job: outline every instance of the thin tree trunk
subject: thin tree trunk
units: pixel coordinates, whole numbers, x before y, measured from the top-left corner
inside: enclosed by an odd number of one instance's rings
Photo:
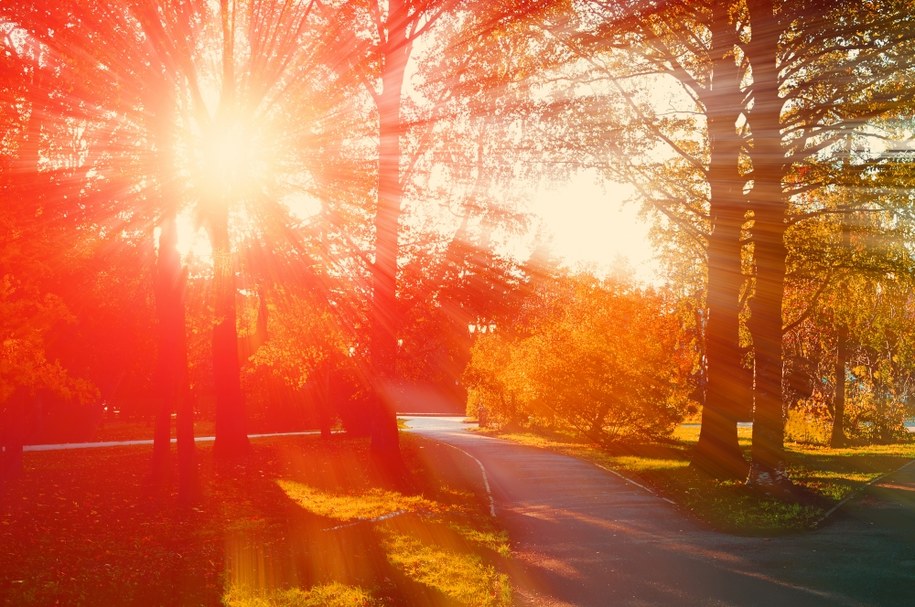
[[[848,330],[844,324],[840,324],[837,335],[837,348],[835,368],[835,390],[833,404],[833,419],[830,443],[831,447],[836,448],[845,447],[846,441],[844,427],[844,419],[846,395],[846,377]]]
[[[718,478],[744,478],[747,465],[739,449],[737,437],[737,421],[741,397],[739,338],[739,293],[742,282],[740,232],[744,215],[744,204],[738,165],[740,142],[735,125],[739,116],[741,96],[738,70],[733,54],[737,40],[734,26],[729,22],[727,6],[713,5],[712,46],[714,60],[710,89],[703,100],[706,106],[710,154],[709,168],[711,232],[708,241],[707,323],[705,328],[707,375],[706,399],[703,404],[700,437],[690,465]]]
[[[157,395],[158,405],[155,420],[153,441],[153,479],[156,484],[164,483],[167,477],[170,446],[170,428],[171,414],[174,409],[177,381],[175,375],[177,348],[175,329],[175,309],[182,304],[177,299],[180,276],[180,258],[176,248],[177,236],[176,220],[174,210],[169,210],[163,218],[160,226],[155,284],[156,307],[158,319],[158,346]]]
[[[213,331],[213,369],[215,386],[216,416],[214,452],[220,457],[235,457],[246,453],[249,444],[246,431],[243,394],[241,389],[237,326],[236,295],[236,278],[228,230],[229,209],[231,192],[216,200],[210,200],[210,236],[214,266],[215,325]],[[222,60],[223,69],[220,105],[220,111],[227,111],[235,105],[234,18],[230,12],[236,7],[225,0],[220,0],[220,11],[223,37]]]

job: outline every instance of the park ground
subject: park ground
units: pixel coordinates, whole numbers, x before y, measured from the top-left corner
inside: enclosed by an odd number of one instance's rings
[[[496,436],[516,443],[545,449],[583,459],[620,474],[648,488],[660,496],[673,501],[690,517],[698,519],[714,529],[734,534],[767,536],[804,531],[822,524],[842,504],[854,497],[867,485],[915,460],[915,433],[905,442],[882,445],[863,445],[837,449],[821,445],[790,442],[785,445],[790,476],[798,492],[792,496],[767,496],[748,489],[741,481],[715,481],[690,468],[691,451],[698,439],[699,424],[685,424],[676,429],[670,441],[641,444],[624,444],[604,449],[573,435],[554,431],[505,431],[490,429],[473,430],[488,436]],[[745,455],[749,459],[751,427],[743,423],[738,429],[738,441]]]
[[[250,459],[243,465],[218,466],[212,456],[212,443],[198,444],[202,497],[195,505],[182,508],[172,490],[152,487],[148,477],[151,447],[142,445],[89,449],[26,452],[23,474],[0,493],[0,605],[228,605],[233,607],[370,605],[510,605],[510,586],[497,566],[507,554],[506,538],[489,515],[484,501],[461,483],[461,473],[449,472],[447,483],[430,464],[443,446],[405,435],[403,443],[407,478],[388,479],[372,466],[366,438],[295,436],[253,440]]]
[[[663,517],[676,533],[687,527],[703,549],[745,551],[762,560],[761,569],[790,585],[806,587],[801,570],[820,577],[810,587],[839,589],[835,595],[815,594],[818,598],[858,597],[838,604],[892,605],[896,593],[873,568],[881,564],[903,567],[897,583],[915,582],[912,560],[892,559],[900,547],[915,545],[915,466],[904,466],[915,454],[913,445],[838,451],[790,445],[795,475],[818,499],[806,504],[784,504],[750,495],[736,485],[712,484],[690,475],[686,466],[694,430],[681,428],[674,443],[613,453],[557,435],[512,434],[509,442],[467,432],[470,425],[451,419],[450,435],[402,435],[408,476],[388,479],[372,466],[365,438],[290,436],[254,439],[250,460],[243,465],[216,466],[209,443],[198,444],[202,498],[189,508],[179,505],[172,485],[155,488],[148,477],[150,446],[138,445],[93,449],[27,452],[24,474],[0,491],[0,605],[227,605],[243,607],[285,605],[532,605],[562,603],[530,600],[533,576],[550,577],[529,569],[531,508],[557,521],[570,512],[568,491],[550,489],[542,482],[551,467],[561,470],[570,465],[561,451],[587,466],[592,489],[580,495],[593,508],[598,493],[610,495],[611,507],[600,515],[610,523],[621,518],[616,508],[621,495],[635,495],[648,525]],[[469,458],[475,448],[483,459],[494,444],[517,460],[502,474],[534,489],[522,505],[494,481],[495,503],[491,503],[482,471],[500,465],[496,460]],[[568,550],[570,529],[553,524],[536,538],[536,560],[550,550]],[[618,544],[618,528],[608,540],[588,529],[575,552],[594,542],[608,542],[599,565],[619,561],[605,550]],[[883,587],[878,593],[855,580],[858,574]],[[747,572],[720,571],[726,580],[743,580]],[[570,570],[581,554],[560,555]],[[810,567],[817,550],[829,565]],[[521,470],[535,468],[537,479],[525,480]],[[846,587],[829,577],[833,574],[856,583]],[[857,544],[851,552],[842,547],[849,539]],[[548,506],[557,493],[564,504]],[[660,547],[671,532],[658,533]]]

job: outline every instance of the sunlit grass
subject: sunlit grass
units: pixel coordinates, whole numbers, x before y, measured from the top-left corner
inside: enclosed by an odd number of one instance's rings
[[[687,444],[695,444],[698,440],[701,428],[698,424],[684,424],[675,428],[671,437]],[[740,425],[737,430],[738,436],[738,443],[742,446],[750,447],[752,435],[752,428],[745,425]]]
[[[494,552],[502,557],[508,557],[510,554],[510,549],[508,541],[508,534],[504,530],[490,529],[483,529],[478,525],[474,527],[467,524],[462,524],[452,520],[448,522],[448,526],[466,540],[480,547]]]
[[[402,570],[409,578],[437,590],[446,596],[464,605],[480,606],[484,605],[507,606],[511,604],[511,593],[507,575],[498,572],[490,565],[485,564],[479,556],[472,553],[447,551],[407,535],[394,533],[387,536],[384,543],[390,562]]]
[[[338,583],[331,583],[310,588],[306,590],[295,588],[265,592],[255,592],[242,587],[233,587],[228,590],[223,597],[223,604],[227,607],[373,607],[379,603],[371,597],[369,592],[359,587],[346,585]]]
[[[789,443],[786,448],[790,476],[795,485],[809,492],[810,500],[802,504],[759,495],[738,481],[719,481],[711,479],[689,467],[692,450],[697,442],[700,429],[697,425],[683,425],[675,430],[670,443],[618,445],[610,451],[568,434],[551,432],[547,435],[530,432],[490,433],[519,443],[548,449],[582,458],[616,471],[649,487],[657,493],[672,500],[712,527],[739,534],[775,534],[806,529],[819,521],[828,509],[882,475],[897,469],[915,457],[915,443],[863,446],[838,449]],[[752,429],[741,425],[738,429],[739,444],[749,458]]]
[[[308,605],[392,607],[402,605],[489,607],[504,605],[510,589],[499,569],[508,550],[506,537],[463,473],[463,462],[414,436],[402,437],[406,477],[395,481],[379,473],[370,456],[369,440],[339,437],[326,442],[317,437],[285,437],[253,441],[248,460],[221,467],[212,458],[212,442],[198,445],[202,498],[190,509],[177,505],[173,487],[154,492],[147,482],[151,448],[140,446],[88,450],[26,453],[24,474],[0,493],[0,603],[28,607],[51,605],[187,604],[253,607]],[[446,570],[456,576],[454,588],[431,574],[413,576],[418,566],[404,548],[416,549],[426,567]],[[400,535],[413,539],[411,545],[390,539]],[[376,520],[395,511],[401,516]]]
[[[399,512],[435,511],[440,508],[437,503],[419,496],[402,494],[398,492],[374,488],[362,494],[336,494],[314,488],[302,483],[281,479],[277,483],[287,496],[306,510],[314,514],[343,521],[368,520]]]
[[[681,459],[676,459],[656,457],[620,456],[612,456],[609,458],[612,463],[614,468],[618,467],[623,469],[641,472],[672,470],[682,469],[688,467],[688,462]]]

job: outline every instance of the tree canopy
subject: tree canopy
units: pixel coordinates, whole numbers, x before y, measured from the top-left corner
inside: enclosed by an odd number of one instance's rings
[[[165,441],[175,411],[185,444],[193,442],[193,416],[214,419],[218,450],[243,455],[250,428],[335,423],[371,434],[375,454],[397,465],[397,408],[421,386],[455,409],[485,407],[497,421],[567,426],[599,442],[660,438],[689,412],[701,411],[702,431],[693,464],[715,475],[783,479],[785,422],[792,415],[829,422],[835,440],[891,440],[912,411],[913,156],[913,48],[911,1],[835,2],[758,0],[641,2],[205,1],[72,2],[20,2],[0,7],[0,196],[0,308],[0,396],[5,416],[24,408],[34,417],[31,436],[50,435],[52,426],[89,435],[107,414],[159,419],[157,442]],[[654,241],[668,272],[659,285],[570,272],[553,264],[527,203],[549,184],[585,173],[627,187],[654,228]],[[738,420],[754,421],[753,462],[745,462],[736,442]]]

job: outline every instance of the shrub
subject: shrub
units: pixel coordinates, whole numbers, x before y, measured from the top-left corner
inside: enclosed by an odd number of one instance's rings
[[[533,304],[539,308],[537,314],[528,314],[526,326],[501,328],[476,340],[464,379],[468,386],[468,408],[485,407],[491,421],[503,424],[517,423],[534,416],[542,424],[569,427],[601,444],[632,437],[653,438],[668,435],[684,415],[690,391],[689,376],[696,354],[686,345],[679,319],[659,294],[585,276],[556,278]]]

